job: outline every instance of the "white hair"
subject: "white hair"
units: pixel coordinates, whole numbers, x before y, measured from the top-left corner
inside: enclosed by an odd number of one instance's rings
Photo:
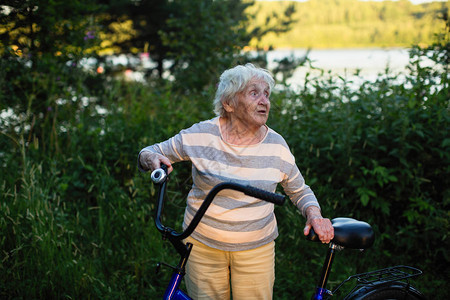
[[[269,87],[270,92],[276,83],[271,73],[267,70],[262,68],[256,67],[250,63],[246,63],[248,64],[236,66],[223,72],[221,76],[213,103],[214,107],[214,111],[217,116],[224,116],[226,112],[222,104],[228,101],[231,102],[235,101],[236,95],[240,92],[244,91],[249,81],[253,79],[260,79],[265,81]]]

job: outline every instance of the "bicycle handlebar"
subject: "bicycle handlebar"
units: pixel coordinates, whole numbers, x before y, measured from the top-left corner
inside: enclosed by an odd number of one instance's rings
[[[210,205],[215,197],[221,190],[228,189],[239,191],[249,196],[261,199],[277,205],[283,205],[286,198],[282,195],[266,191],[261,189],[246,185],[239,184],[234,182],[223,182],[213,187],[204,200],[202,204],[190,223],[183,232],[179,233],[174,230],[163,225],[160,220],[163,209],[164,199],[166,184],[168,179],[166,166],[162,164],[162,168],[152,171],[151,178],[154,183],[160,185],[155,222],[157,229],[165,235],[169,235],[173,239],[178,240],[182,240],[191,235],[206,212],[207,209]]]
[[[285,198],[283,195],[266,191],[258,188],[253,187],[248,185],[246,186],[235,183],[228,183],[233,185],[233,188],[229,187],[229,188],[240,191],[244,193],[249,196],[261,199],[274,204],[277,205],[283,205],[285,200]]]

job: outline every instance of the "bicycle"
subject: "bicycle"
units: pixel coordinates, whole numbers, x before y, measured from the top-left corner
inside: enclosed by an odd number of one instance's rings
[[[357,282],[351,291],[341,299],[348,300],[369,300],[394,299],[421,300],[426,297],[409,283],[409,279],[422,274],[421,270],[408,266],[396,266],[364,273],[352,275],[342,282],[332,291],[328,290],[326,286],[336,252],[345,248],[364,250],[372,246],[375,236],[372,228],[368,223],[349,218],[336,218],[332,220],[335,235],[329,246],[320,276],[319,282],[311,299],[316,300],[331,299],[344,284],[352,280]],[[155,221],[156,228],[162,235],[163,240],[168,239],[180,256],[179,262],[175,267],[162,263],[157,263],[157,270],[163,265],[173,269],[172,276],[163,296],[163,300],[192,300],[187,294],[179,288],[185,274],[185,268],[193,245],[188,242],[184,244],[183,240],[190,236],[202,218],[214,198],[221,190],[228,189],[239,191],[251,196],[282,206],[286,198],[279,194],[268,192],[260,189],[231,182],[223,182],[212,188],[192,220],[182,232],[177,232],[173,229],[162,224],[161,220],[168,177],[167,172],[167,167],[163,165],[160,169],[154,170],[151,175],[151,179],[159,188],[157,195],[157,203]],[[312,241],[320,241],[312,228],[306,239]]]

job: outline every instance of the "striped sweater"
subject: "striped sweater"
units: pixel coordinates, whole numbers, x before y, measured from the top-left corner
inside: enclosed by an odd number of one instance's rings
[[[193,184],[187,198],[187,206],[185,211],[183,227],[186,228],[209,191],[217,184],[226,181],[232,181],[274,192],[279,182],[292,201],[304,215],[307,207],[312,205],[320,207],[311,189],[307,186],[283,137],[269,128],[263,140],[259,144],[242,146],[232,145],[223,140],[219,124],[219,116],[215,118],[195,124],[191,127],[182,131],[168,140],[145,148],[140,150],[160,153],[168,158],[172,163],[188,160],[192,162],[192,174]],[[274,205],[270,203],[248,196],[240,192],[229,190],[223,190],[217,195],[193,234],[193,238],[211,247],[228,251],[237,251],[251,249],[264,245],[274,240],[278,235],[277,224],[274,212]]]

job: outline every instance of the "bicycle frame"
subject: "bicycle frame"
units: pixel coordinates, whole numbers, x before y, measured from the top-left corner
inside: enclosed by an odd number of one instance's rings
[[[358,283],[344,299],[353,300],[361,299],[380,288],[390,288],[413,293],[417,299],[424,299],[422,294],[409,285],[408,279],[421,274],[420,270],[406,266],[398,266],[350,276],[347,280],[343,281],[333,292],[326,289],[328,279],[336,252],[345,248],[364,250],[372,246],[374,239],[374,233],[371,226],[367,223],[348,218],[336,218],[332,220],[335,235],[329,246],[317,287],[311,299],[316,300],[328,299],[334,295],[343,284],[352,279],[356,279]],[[247,195],[280,205],[284,204],[285,196],[231,182],[224,182],[213,187],[204,200],[202,204],[190,223],[183,232],[179,233],[173,229],[165,226],[161,223],[166,187],[168,178],[166,174],[167,170],[166,166],[156,170],[152,174],[152,181],[159,186],[155,223],[157,229],[161,232],[163,239],[168,239],[180,255],[180,259],[176,267],[168,266],[174,269],[168,286],[163,296],[163,300],[191,300],[188,295],[179,288],[183,279],[187,262],[193,246],[192,244],[183,242],[196,228],[214,198],[221,190],[230,189],[242,192]],[[312,228],[307,238],[312,241],[320,241]]]
[[[173,229],[163,225],[161,221],[161,216],[163,212],[164,201],[168,177],[167,176],[167,166],[163,166],[159,169],[154,170],[151,175],[152,181],[159,186],[155,223],[157,229],[161,232],[163,239],[168,239],[174,247],[180,256],[179,264],[175,267],[168,266],[174,269],[169,285],[165,292],[163,300],[187,300],[192,299],[180,289],[180,284],[185,274],[185,268],[191,251],[193,246],[191,243],[184,243],[183,240],[190,236],[197,226],[216,195],[221,191],[225,189],[229,189],[242,192],[247,195],[267,201],[278,205],[282,205],[286,198],[282,195],[269,192],[249,186],[242,185],[234,182],[224,182],[213,187],[206,197],[190,223],[183,232],[179,233]]]

